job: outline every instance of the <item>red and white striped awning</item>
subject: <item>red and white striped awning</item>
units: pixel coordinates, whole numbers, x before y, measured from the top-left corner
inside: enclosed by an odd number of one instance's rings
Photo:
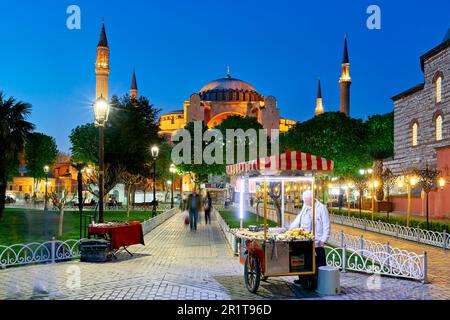
[[[226,166],[226,173],[229,175],[239,175],[259,171],[263,173],[269,174],[281,171],[332,171],[334,166],[333,161],[317,156],[297,151],[294,151],[281,154],[240,163]]]

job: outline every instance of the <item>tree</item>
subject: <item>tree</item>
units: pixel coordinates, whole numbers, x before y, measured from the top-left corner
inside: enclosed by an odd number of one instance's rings
[[[31,105],[20,101],[16,101],[13,97],[6,99],[2,91],[0,91],[0,220],[2,218],[5,206],[5,202],[7,182],[17,171],[19,153],[23,151],[26,137],[34,129],[34,125],[26,120],[31,111]]]
[[[295,124],[289,131],[281,136],[281,144],[280,149],[284,152],[291,150],[301,151],[324,157],[334,161],[334,171],[335,175],[345,177],[350,176],[361,168],[367,167],[371,164],[371,160],[367,153],[367,132],[362,120],[349,118],[345,114],[338,112],[326,112],[307,121]]]
[[[59,228],[58,237],[62,237],[63,233],[64,215],[64,209],[68,199],[68,192],[65,188],[60,191],[62,192],[54,192],[50,193],[50,199],[51,199],[54,206],[58,208],[59,212]]]
[[[144,96],[130,102],[130,97],[126,95],[121,98],[113,96],[111,100],[111,109],[110,117],[105,127],[105,196],[119,181],[123,181],[124,177],[129,181],[128,177],[133,177],[133,181],[138,182],[138,175],[149,176],[148,166],[151,162],[150,147],[154,144],[161,144],[162,140],[158,135],[159,129],[157,119],[159,109],[155,109]],[[92,124],[87,124],[73,129],[70,138],[72,145],[71,150],[74,160],[98,166],[98,129]],[[95,170],[90,179],[92,183],[98,183],[97,170]],[[129,191],[133,188],[128,186]]]
[[[73,129],[69,137],[72,145],[70,149],[72,154],[72,161],[76,163],[82,163],[86,165],[92,165],[98,169],[98,152],[99,130],[92,124],[84,124]],[[105,138],[105,176],[104,174],[105,195],[116,185],[123,171],[123,167],[114,161],[110,161],[111,157],[110,150],[116,147],[108,143],[112,140]],[[89,192],[98,197],[98,192],[93,190],[90,185],[93,184],[98,184],[98,170],[94,170],[88,176],[89,183],[87,185]],[[106,158],[107,153],[109,158]],[[106,137],[107,132],[105,132]]]
[[[361,212],[363,204],[363,199],[364,191],[368,189],[368,184],[367,177],[363,175],[353,175],[352,180],[355,186],[355,189],[358,190],[359,196],[359,214],[360,218],[362,217],[362,213]]]
[[[387,209],[387,217],[389,221],[390,205],[390,195],[392,190],[395,186],[397,179],[397,178],[388,167],[383,173],[382,176],[382,180],[388,204]]]
[[[382,201],[384,196],[383,176],[382,178],[383,170],[383,159],[392,157],[394,153],[394,113],[392,112],[382,115],[376,115],[370,116],[368,120],[365,123],[368,139],[367,144],[368,153],[375,163],[373,175],[380,183],[376,193],[377,200]]]
[[[191,151],[188,156],[191,163],[183,163],[177,164],[177,168],[179,169],[181,173],[190,174],[193,181],[195,185],[199,185],[207,181],[209,175],[219,175],[224,174],[225,170],[225,166],[223,163],[206,165],[204,163],[196,164],[194,160],[195,147],[194,146],[194,122],[190,122],[184,128],[189,132],[191,139]],[[202,120],[201,125],[201,130],[202,134],[201,141],[201,152],[203,152],[208,144],[203,140],[203,134],[209,129]],[[183,157],[186,150],[182,150],[179,156]],[[174,142],[174,148],[180,143],[184,141]]]
[[[34,182],[34,188],[33,197],[36,198],[36,191],[40,182],[46,175],[44,168],[45,165],[51,166],[58,156],[58,152],[56,143],[54,138],[50,136],[40,133],[30,133],[27,137],[25,147],[25,159],[27,163],[27,169],[30,174],[33,178]]]
[[[413,173],[418,177],[418,184],[426,195],[426,219],[427,231],[429,228],[429,193],[436,188],[436,184],[438,176],[442,173],[436,169],[430,168],[427,163],[424,169],[413,169]]]
[[[184,163],[176,166],[183,173],[190,173],[195,184],[199,184],[207,181],[210,175],[220,176],[225,174],[227,162],[226,146],[232,144],[234,149],[234,156],[231,162],[237,164],[239,151],[243,145],[244,149],[243,161],[249,161],[251,157],[250,151],[253,147],[258,153],[259,149],[259,130],[263,128],[256,118],[252,117],[244,117],[236,115],[232,115],[223,120],[221,124],[211,129],[219,130],[221,134],[223,143],[222,152],[222,162],[205,165],[205,163],[195,164],[194,159],[195,152],[194,145],[194,122],[188,123],[184,128],[189,131],[191,138],[191,154],[189,157],[191,163]],[[235,139],[227,141],[227,129],[237,130],[241,128],[244,134],[248,129],[254,129],[256,133],[256,140],[251,139],[247,136],[241,136],[237,135]],[[217,142],[215,137],[209,142],[203,141],[203,136],[209,129],[203,121],[201,125],[202,139],[201,151],[202,155],[207,146]],[[214,150],[211,155],[217,158]],[[183,141],[173,144],[175,146]],[[270,146],[269,141],[266,145]],[[264,138],[268,140],[267,136]]]
[[[227,144],[234,144],[234,156],[233,163],[238,163],[238,151],[240,146],[243,145],[244,147],[244,161],[253,160],[250,154],[250,151],[252,148],[258,152],[259,152],[259,130],[263,130],[263,126],[258,122],[257,118],[253,117],[244,117],[236,115],[232,115],[223,120],[222,123],[214,128],[220,130],[224,138],[224,142]],[[256,134],[256,140],[245,137],[245,140],[241,140],[240,137],[236,137],[233,141],[228,141],[227,132],[228,129],[235,130],[241,129],[244,133],[248,130],[255,130]],[[226,149],[224,147],[224,159],[226,159],[226,155],[225,153]],[[268,140],[267,134],[264,139]],[[268,143],[268,150],[269,148],[269,140]]]

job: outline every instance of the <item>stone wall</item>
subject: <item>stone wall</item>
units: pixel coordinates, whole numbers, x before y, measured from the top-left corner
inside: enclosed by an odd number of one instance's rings
[[[395,174],[400,174],[402,169],[408,169],[414,167],[424,167],[426,163],[434,167],[436,166],[436,148],[450,145],[450,46],[424,61],[424,87],[420,90],[400,98],[394,102],[394,117],[395,121],[394,128],[394,159],[391,161],[386,161],[385,166],[390,168]],[[442,98],[440,103],[435,103],[435,89],[434,78],[437,72],[443,73],[442,86]],[[435,136],[436,135],[435,118],[439,112],[443,117],[443,139],[440,141],[436,141]],[[412,146],[412,132],[411,128],[414,121],[418,122],[418,146]]]

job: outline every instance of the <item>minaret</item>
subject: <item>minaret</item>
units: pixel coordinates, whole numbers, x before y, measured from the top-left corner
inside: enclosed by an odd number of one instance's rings
[[[96,99],[101,96],[109,101],[108,90],[108,80],[110,71],[109,60],[109,50],[108,43],[106,35],[104,23],[102,23],[102,27],[96,52],[95,72],[96,74]]]
[[[323,113],[324,113],[324,109],[322,100],[321,87],[320,78],[318,81],[318,89],[316,102],[315,115],[317,116]]]
[[[130,90],[130,99],[137,99],[138,97],[138,90],[136,78],[135,71],[133,68],[133,73],[132,78]]]
[[[345,34],[344,43],[344,50],[342,64],[342,73],[339,81],[340,91],[340,112],[345,113],[348,117],[350,114],[350,91],[351,79],[349,69],[350,65],[349,60],[347,46],[347,37]]]

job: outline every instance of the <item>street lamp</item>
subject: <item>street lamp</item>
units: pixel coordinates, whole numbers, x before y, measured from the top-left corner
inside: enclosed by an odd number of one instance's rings
[[[43,168],[43,169],[45,173],[45,192],[44,207],[44,211],[47,211],[48,209],[48,189],[47,191],[48,180],[49,166],[47,165],[46,164]]]
[[[445,186],[446,182],[445,178],[441,177],[438,179],[439,188],[440,187],[442,191]]]
[[[156,162],[159,152],[159,147],[155,145],[151,147],[151,153],[153,160],[153,202],[152,217],[155,217],[156,215]]]
[[[104,218],[104,206],[103,202],[104,194],[104,176],[105,172],[104,163],[104,127],[108,119],[110,106],[107,100],[101,95],[94,103],[93,107],[94,109],[95,123],[94,121],[95,126],[99,127],[99,168],[98,179],[99,195],[98,199],[99,217],[99,222],[102,223]]]
[[[171,208],[175,207],[174,206],[174,175],[176,171],[176,168],[174,164],[171,164],[169,170],[170,171],[172,175],[171,190]]]

